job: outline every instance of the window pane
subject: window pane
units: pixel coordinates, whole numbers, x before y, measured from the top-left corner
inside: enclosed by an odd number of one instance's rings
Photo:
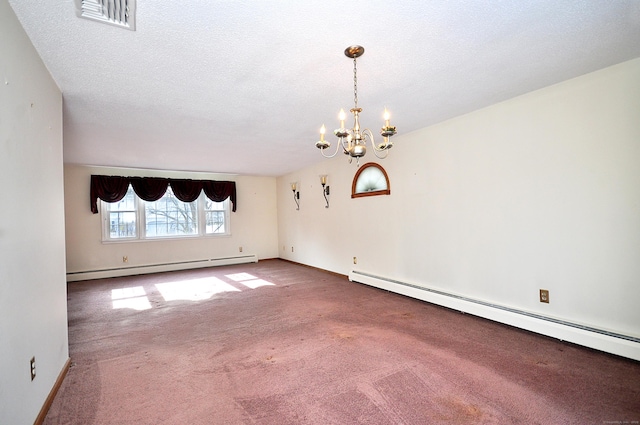
[[[205,234],[222,234],[226,233],[226,215],[227,201],[219,202],[215,202],[205,197],[205,213],[206,219]]]
[[[178,200],[169,187],[162,198],[154,202],[145,202],[146,230],[146,236],[151,238],[156,237],[170,236],[191,235],[198,233],[197,218],[197,201],[189,203],[185,203]]]
[[[135,204],[135,194],[130,185],[124,198],[118,202],[114,203],[108,203],[109,217],[109,237],[114,239],[121,238],[132,238],[137,236]]]
[[[221,233],[225,233],[225,228],[224,211],[206,211],[206,234]]]
[[[109,216],[110,228],[110,238],[128,238],[136,236],[136,216],[135,212],[110,212]]]

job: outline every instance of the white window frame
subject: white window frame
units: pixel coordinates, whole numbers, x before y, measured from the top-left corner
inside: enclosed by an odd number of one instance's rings
[[[102,230],[102,242],[121,242],[134,241],[139,239],[140,231],[140,223],[141,223],[139,210],[141,201],[134,191],[134,210],[136,217],[135,227],[136,227],[135,235],[131,237],[126,237],[112,238],[110,230],[111,225],[110,220],[111,206],[116,203],[110,203],[100,200],[101,206],[100,210],[101,214]],[[133,191],[130,185],[128,190]]]
[[[198,209],[199,215],[198,217],[199,233],[209,236],[222,236],[230,234],[229,227],[230,219],[230,199],[228,198],[221,202],[216,202],[209,200],[203,192],[200,196]],[[224,231],[220,232],[214,232],[208,233],[206,228],[207,224],[206,219],[207,212],[212,212],[215,211],[219,211],[223,212],[224,222]],[[220,205],[220,208],[206,209],[206,201],[211,201],[215,205]]]
[[[134,205],[136,216],[136,234],[131,237],[111,237],[110,228],[110,216],[112,203],[101,201],[102,242],[105,243],[114,243],[144,241],[152,241],[178,239],[205,238],[230,236],[230,199],[228,198],[222,202],[213,204],[221,204],[221,208],[208,210],[205,209],[206,201],[210,201],[202,191],[201,195],[195,200],[197,208],[197,220],[198,232],[193,234],[185,235],[149,236],[146,233],[146,202],[138,197],[134,191]],[[206,233],[206,215],[207,211],[222,211],[224,215],[224,232],[214,233]],[[130,186],[128,190],[132,190]]]

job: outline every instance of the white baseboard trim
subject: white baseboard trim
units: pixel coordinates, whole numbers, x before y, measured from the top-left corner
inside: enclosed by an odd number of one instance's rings
[[[248,254],[247,255],[196,260],[157,264],[141,265],[117,268],[71,272],[67,272],[67,282],[79,281],[115,277],[130,276],[135,275],[200,268],[237,264],[254,263],[259,262],[256,254]]]
[[[640,361],[640,338],[582,325],[529,312],[489,303],[421,286],[382,277],[359,271],[352,270],[349,275],[349,281],[365,284],[470,314],[583,346]]]

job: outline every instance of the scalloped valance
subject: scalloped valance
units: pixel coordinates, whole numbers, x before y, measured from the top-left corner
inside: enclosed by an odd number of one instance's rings
[[[168,186],[170,185],[175,196],[182,202],[191,202],[196,201],[202,190],[211,201],[221,202],[229,198],[232,205],[232,211],[236,212],[236,182],[228,181],[198,180],[149,177],[130,177],[95,175],[91,175],[90,198],[91,210],[94,214],[98,213],[97,200],[98,198],[106,202],[112,203],[120,201],[125,195],[130,184],[138,197],[146,201],[155,201],[161,198],[166,192]]]

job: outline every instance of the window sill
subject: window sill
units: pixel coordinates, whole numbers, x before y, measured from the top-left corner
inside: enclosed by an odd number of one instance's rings
[[[232,236],[229,232],[225,234],[213,234],[203,235],[183,236],[179,237],[171,236],[167,237],[147,238],[116,239],[102,240],[102,244],[116,244],[133,243],[137,243],[167,241],[182,241],[201,240],[221,238],[231,237]]]

